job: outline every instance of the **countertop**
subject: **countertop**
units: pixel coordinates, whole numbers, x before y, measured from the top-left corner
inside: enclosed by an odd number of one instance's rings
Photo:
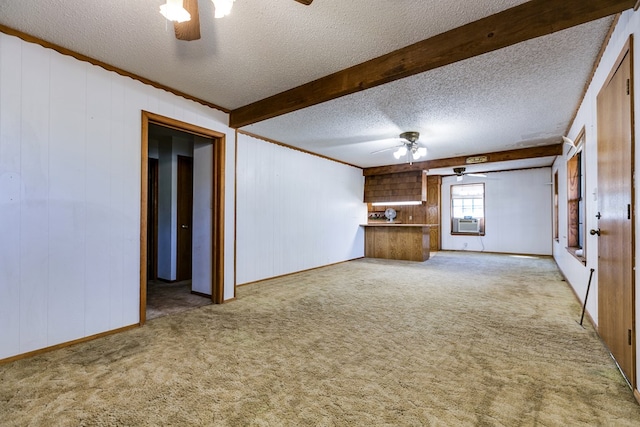
[[[368,227],[433,227],[431,226],[437,227],[437,224],[408,224],[400,223],[392,222],[394,223],[386,222],[371,222],[373,223],[361,224],[361,226]]]

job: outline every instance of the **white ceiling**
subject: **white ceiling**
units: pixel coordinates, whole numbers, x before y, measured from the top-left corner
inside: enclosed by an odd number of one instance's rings
[[[228,109],[237,108],[525,2],[520,0],[315,0],[311,6],[304,6],[292,0],[237,0],[229,17],[214,19],[212,1],[199,0],[202,40],[188,42],[175,40],[173,28],[157,11],[164,0],[7,0],[0,2],[0,23]],[[610,17],[529,41],[245,127],[242,130],[361,167],[397,164],[390,151],[374,154],[370,152],[398,144],[398,133],[417,130],[421,133],[420,142],[429,149],[428,159],[442,158],[559,143],[577,107],[598,52],[612,21]],[[511,166],[524,167],[534,163],[521,161]]]

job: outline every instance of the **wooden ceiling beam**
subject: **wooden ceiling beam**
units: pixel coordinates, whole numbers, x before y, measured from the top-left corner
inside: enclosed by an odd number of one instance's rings
[[[634,7],[637,0],[532,0],[522,4],[365,62],[231,111],[229,125],[233,128],[238,128],[390,82],[417,74],[568,28],[618,13]]]
[[[401,164],[367,168],[363,169],[363,175],[368,176],[420,170],[427,170],[439,168],[463,166],[467,165],[467,159],[478,157],[486,157],[487,159],[482,164],[526,159],[562,155],[563,151],[563,143],[558,144],[526,148],[504,151],[440,159],[429,160],[420,162],[407,163]]]

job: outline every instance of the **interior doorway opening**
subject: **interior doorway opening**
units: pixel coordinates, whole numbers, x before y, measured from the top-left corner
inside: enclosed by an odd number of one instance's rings
[[[149,319],[212,303],[221,303],[223,299],[223,237],[224,214],[223,196],[224,192],[224,135],[216,132],[143,111],[142,118],[141,274],[140,281],[140,324]]]

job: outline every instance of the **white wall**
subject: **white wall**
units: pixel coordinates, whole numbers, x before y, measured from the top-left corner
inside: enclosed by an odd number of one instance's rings
[[[213,228],[212,219],[213,197],[213,145],[210,140],[196,136],[194,141],[193,190],[193,214],[192,257],[192,290],[201,293],[211,295],[212,271],[211,267]],[[229,294],[226,298],[231,298],[234,294]],[[226,239],[233,239],[232,235]]]
[[[569,138],[575,139],[584,126],[585,132],[586,190],[587,198],[585,206],[586,210],[586,231],[597,227],[597,221],[595,217],[597,210],[597,96],[605,81],[611,71],[631,34],[635,37],[634,44],[638,43],[637,34],[640,29],[640,13],[628,11],[621,15],[592,80],[568,134]],[[559,241],[553,243],[554,258],[570,284],[583,302],[585,296],[591,267],[597,270],[593,277],[586,308],[590,316],[598,324],[598,282],[597,277],[598,245],[596,236],[586,235],[586,265],[581,263],[566,251],[567,241],[567,202],[566,171],[567,151],[565,147],[565,155],[558,158],[554,164],[553,171],[558,171],[559,185]],[[640,202],[639,185],[635,182],[635,214],[636,246],[640,227]],[[640,139],[640,127],[636,120],[634,137],[636,146],[634,162],[637,168],[640,163],[640,151],[637,146]],[[640,105],[639,74],[634,71],[634,103],[636,107]],[[634,57],[633,70],[640,70],[640,56],[634,48]],[[640,342],[640,316],[636,314],[636,343]],[[640,271],[636,267],[635,276],[636,287],[640,280]],[[635,308],[640,306],[640,292],[636,292]],[[640,251],[636,250],[635,265],[640,265]],[[636,358],[636,372],[640,372],[640,358]]]
[[[457,182],[455,176],[443,177],[441,198],[442,202],[441,216],[442,246],[443,250],[463,250],[526,254],[551,255],[552,217],[551,168],[538,168],[524,170],[488,173],[486,178],[465,176],[463,182]],[[451,209],[451,185],[485,182],[485,236],[451,235],[450,213]]]
[[[0,237],[0,359],[134,324],[139,322],[141,129],[141,109],[231,135],[233,131],[227,127],[228,115],[166,92],[8,35],[0,34]],[[234,199],[234,137],[227,139],[225,211],[225,299],[232,298],[234,292],[233,261]]]
[[[361,169],[348,166],[239,134],[238,139],[237,210],[237,283],[241,284],[356,258],[364,257],[364,231],[359,225],[366,222],[366,206],[363,201],[364,180]]]

